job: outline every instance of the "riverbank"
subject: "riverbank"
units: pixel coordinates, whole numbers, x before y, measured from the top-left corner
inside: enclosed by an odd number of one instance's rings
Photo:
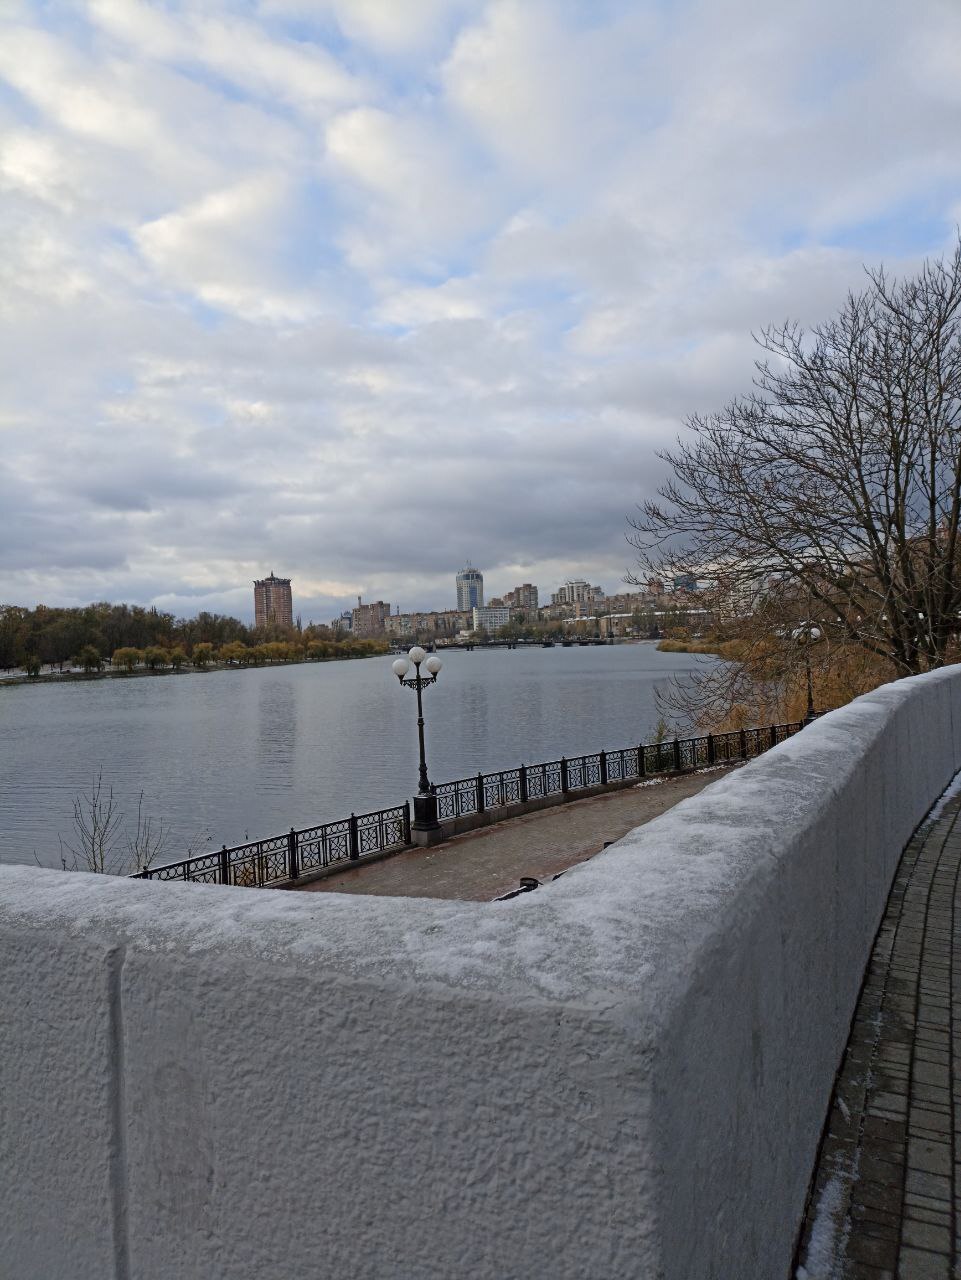
[[[267,667],[284,668],[372,658],[385,656],[386,653],[357,653],[298,659],[268,660],[244,663],[211,662],[199,668],[188,663],[178,668],[169,667],[154,669],[84,671],[80,670],[42,672],[35,676],[20,672],[12,675],[0,674],[0,687],[70,683],[75,682],[85,683],[115,679],[130,680],[145,678],[208,674],[214,672],[261,669]]]

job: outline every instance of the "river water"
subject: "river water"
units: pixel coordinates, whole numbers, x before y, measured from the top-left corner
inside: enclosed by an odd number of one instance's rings
[[[101,768],[104,787],[112,786],[117,807],[130,820],[142,789],[144,813],[163,819],[171,830],[163,862],[212,846],[217,847],[403,802],[417,786],[416,696],[400,687],[386,658],[85,682],[0,687],[0,861],[60,866],[59,835],[71,841],[73,799],[90,791],[92,778]],[[443,653],[440,679],[424,693],[428,766],[433,782],[652,739],[658,716],[654,694],[669,678],[713,659],[658,652],[652,642],[608,647],[458,651]]]

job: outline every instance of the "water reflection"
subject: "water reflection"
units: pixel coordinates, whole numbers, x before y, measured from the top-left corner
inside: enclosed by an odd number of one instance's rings
[[[273,678],[262,682],[259,690],[257,724],[257,761],[259,774],[270,787],[291,790],[294,785],[294,763],[298,737],[298,709],[295,686],[288,680]]]

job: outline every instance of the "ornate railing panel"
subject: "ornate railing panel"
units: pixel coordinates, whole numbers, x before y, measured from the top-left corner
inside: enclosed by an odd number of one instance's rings
[[[802,723],[796,723],[645,744],[538,764],[442,783],[435,787],[439,821],[443,822],[499,808],[591,788],[613,782],[626,782],[668,772],[687,771],[752,758],[800,730]]]
[[[173,864],[148,868],[134,877],[155,880],[178,880],[249,887],[260,887],[297,879],[301,874],[393,848],[410,844],[410,812],[408,803],[300,830],[291,829],[288,833],[192,857]]]

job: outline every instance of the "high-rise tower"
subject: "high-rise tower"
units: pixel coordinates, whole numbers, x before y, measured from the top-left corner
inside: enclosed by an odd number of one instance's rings
[[[468,560],[467,566],[456,575],[457,601],[457,610],[462,611],[469,611],[476,607],[484,607],[484,596],[483,577],[480,571],[473,567]]]
[[[268,578],[254,581],[255,626],[259,628],[272,623],[288,627],[293,626],[291,580],[274,577],[273,571]]]

